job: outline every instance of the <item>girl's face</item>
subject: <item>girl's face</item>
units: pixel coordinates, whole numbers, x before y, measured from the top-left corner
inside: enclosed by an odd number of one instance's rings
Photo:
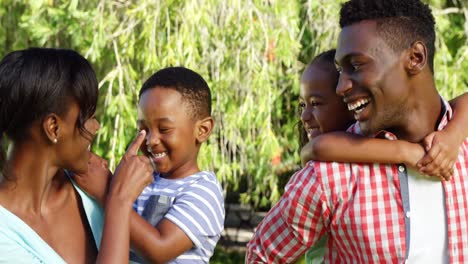
[[[300,99],[299,99],[301,115],[301,121],[306,132],[309,140],[323,133],[334,131],[343,131],[354,122],[353,116],[347,109],[341,98],[335,93],[335,89],[337,81],[337,74],[333,65],[329,65],[323,62],[317,62],[308,66],[302,75],[300,89]]]
[[[85,122],[84,127],[89,133],[83,133],[77,126],[80,109],[77,103],[73,102],[68,112],[63,118],[58,132],[57,145],[58,152],[57,154],[61,161],[60,167],[70,170],[76,173],[86,173],[88,169],[88,162],[90,159],[90,154],[89,149],[92,141],[100,125],[94,116],[90,118]]]

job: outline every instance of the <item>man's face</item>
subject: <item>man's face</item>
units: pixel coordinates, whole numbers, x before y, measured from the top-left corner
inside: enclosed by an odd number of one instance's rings
[[[367,135],[376,133],[382,130],[392,130],[403,124],[407,110],[407,103],[409,92],[407,85],[408,79],[403,65],[405,52],[394,52],[378,34],[376,21],[366,20],[343,28],[340,34],[335,59],[338,69],[341,73],[336,91],[343,99],[347,106],[354,114],[355,119],[360,122],[361,131]]]

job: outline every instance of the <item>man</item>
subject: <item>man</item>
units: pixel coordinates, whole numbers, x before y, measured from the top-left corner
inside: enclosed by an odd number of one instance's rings
[[[465,134],[460,133],[461,146],[452,179],[444,182],[432,181],[424,177],[417,171],[407,169],[404,165],[310,162],[291,178],[279,203],[272,208],[259,226],[254,237],[247,247],[246,263],[292,263],[327,233],[329,237],[324,262],[337,263],[401,263],[407,261],[411,263],[468,263],[468,141]],[[335,58],[340,77],[336,92],[341,95],[358,122],[351,127],[348,132],[370,136],[419,142],[432,132],[444,128],[452,117],[451,106],[438,95],[435,85],[433,74],[434,43],[435,39],[434,19],[428,6],[417,0],[351,0],[342,6],[340,19],[341,31]]]

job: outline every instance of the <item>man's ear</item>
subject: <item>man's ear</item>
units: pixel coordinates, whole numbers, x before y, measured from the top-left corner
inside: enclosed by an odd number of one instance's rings
[[[421,41],[417,41],[413,43],[409,49],[409,51],[405,65],[406,65],[406,69],[409,75],[414,75],[418,74],[424,70],[424,69],[427,65],[427,48],[425,44]]]
[[[60,127],[59,122],[60,124],[60,119],[56,114],[52,113],[46,116],[43,120],[42,124],[42,128],[46,137],[47,137],[50,142],[54,144],[58,142]]]
[[[206,141],[210,135],[213,129],[214,125],[214,121],[212,117],[211,116],[198,120],[196,124],[196,131],[195,129],[196,136],[195,134],[197,144],[200,144]]]

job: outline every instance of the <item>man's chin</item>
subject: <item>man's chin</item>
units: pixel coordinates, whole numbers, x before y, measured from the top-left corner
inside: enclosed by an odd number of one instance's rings
[[[368,136],[372,134],[371,128],[370,127],[369,120],[364,120],[366,121],[359,121],[359,125],[360,129],[362,135]]]

